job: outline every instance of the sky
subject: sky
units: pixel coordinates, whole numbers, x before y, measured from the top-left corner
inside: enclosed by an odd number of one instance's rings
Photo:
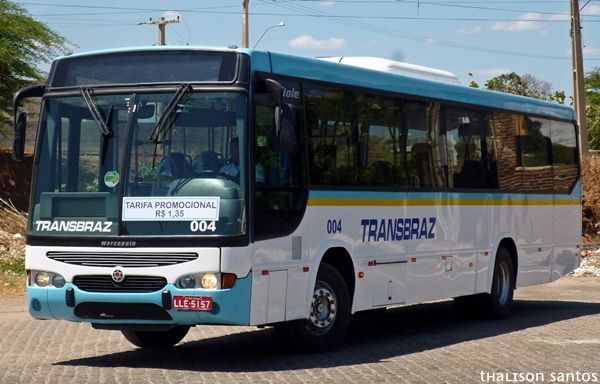
[[[465,86],[473,79],[482,86],[486,80],[507,72],[526,73],[551,83],[554,90],[562,90],[572,96],[572,73],[569,0],[250,0],[249,19],[250,48],[258,43],[256,48],[303,56],[376,56],[454,72]],[[180,21],[166,26],[166,45],[241,46],[242,22],[242,0],[167,0],[105,0],[101,2],[89,0],[35,0],[15,2],[26,8],[33,17],[45,23],[67,39],[73,52],[157,44],[158,26],[138,23],[162,17]],[[580,0],[584,66],[586,72],[600,66],[600,0]]]

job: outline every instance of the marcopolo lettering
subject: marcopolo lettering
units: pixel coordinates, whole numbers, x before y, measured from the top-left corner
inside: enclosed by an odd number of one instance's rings
[[[362,219],[361,224],[363,229],[362,234],[362,242],[397,241],[415,240],[424,239],[435,239],[435,226],[437,221],[436,217],[423,217],[421,218],[406,218],[372,219]]]

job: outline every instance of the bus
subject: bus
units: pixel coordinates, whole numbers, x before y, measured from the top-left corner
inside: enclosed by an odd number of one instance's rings
[[[192,326],[206,324],[272,326],[288,341],[304,351],[319,351],[339,345],[354,313],[452,298],[458,307],[498,319],[510,313],[515,288],[554,281],[578,267],[581,227],[581,185],[576,122],[572,108],[534,99],[460,86],[440,70],[430,79],[421,66],[418,77],[400,70],[364,68],[365,59],[347,63],[256,50],[166,46],[131,48],[76,54],[54,60],[46,84],[24,87],[14,97],[15,124],[14,159],[23,159],[26,114],[17,110],[23,98],[42,97],[35,152],[26,250],[27,304],[31,317],[91,323],[94,328],[121,331],[126,339],[140,348],[170,348],[182,340]]]

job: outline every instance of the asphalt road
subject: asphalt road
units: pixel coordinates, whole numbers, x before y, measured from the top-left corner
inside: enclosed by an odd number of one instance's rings
[[[271,328],[200,326],[193,328],[181,344],[167,352],[144,351],[131,346],[118,332],[94,330],[89,324],[32,320],[26,311],[24,297],[0,298],[0,383],[281,383],[552,383],[600,383],[600,278],[577,278],[569,277],[552,284],[518,289],[512,317],[498,321],[488,321],[465,318],[455,311],[451,301],[420,305],[390,310],[378,317],[365,317],[354,319],[343,345],[332,352],[317,354],[296,354],[283,345]]]

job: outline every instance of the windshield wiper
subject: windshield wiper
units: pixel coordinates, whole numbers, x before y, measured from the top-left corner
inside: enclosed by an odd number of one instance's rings
[[[82,96],[92,116],[96,122],[103,136],[112,136],[112,131],[109,127],[110,120],[112,113],[112,106],[109,110],[108,117],[105,118],[101,111],[98,107],[94,101],[91,96],[91,89],[82,87],[80,90]]]
[[[149,138],[149,140],[155,143],[158,143],[158,139],[160,135],[166,126],[166,121],[171,118],[173,114],[176,110],[179,103],[182,99],[188,92],[192,91],[192,86],[189,84],[181,84],[171,99],[165,110],[157,122]]]

